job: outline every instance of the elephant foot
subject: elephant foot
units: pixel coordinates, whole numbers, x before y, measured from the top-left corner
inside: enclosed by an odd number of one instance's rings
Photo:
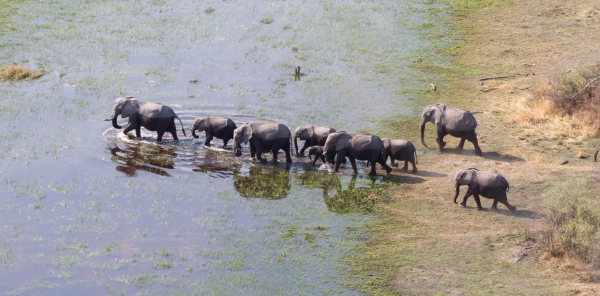
[[[444,148],[446,146],[446,142],[440,142],[442,143],[438,146],[440,146],[440,150]]]
[[[477,210],[481,211],[485,211],[485,209],[481,207],[478,207]]]
[[[392,171],[392,169],[388,167],[386,169],[385,167],[386,173],[388,176]]]
[[[463,202],[459,204],[463,207],[466,207],[466,203],[464,202]]]
[[[417,169],[413,169],[412,172],[413,173],[417,173]]]
[[[405,171],[409,170],[408,169],[407,165],[406,167],[405,165],[402,169]]]

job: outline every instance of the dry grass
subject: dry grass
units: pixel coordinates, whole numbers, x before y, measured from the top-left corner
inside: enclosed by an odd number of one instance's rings
[[[36,71],[32,72],[28,69],[24,67],[19,66],[13,63],[13,64],[3,68],[0,68],[0,76],[2,80],[17,81],[24,80],[40,78],[43,74],[43,69]]]

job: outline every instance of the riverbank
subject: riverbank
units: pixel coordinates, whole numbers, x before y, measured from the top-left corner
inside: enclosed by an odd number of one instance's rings
[[[597,168],[588,157],[597,141],[575,131],[582,128],[571,118],[548,117],[543,120],[523,120],[523,113],[536,114],[535,104],[530,104],[542,86],[560,73],[597,62],[600,40],[595,33],[600,25],[599,7],[593,1],[583,0],[568,4],[555,0],[506,3],[499,1],[484,1],[474,6],[462,0],[455,3],[455,27],[462,39],[445,49],[453,58],[452,66],[442,70],[441,80],[436,91],[423,92],[424,103],[441,102],[475,111],[479,126],[477,130],[484,157],[475,157],[472,146],[468,142],[462,155],[425,150],[418,144],[420,177],[423,182],[405,183],[390,188],[392,198],[376,206],[377,219],[370,224],[371,236],[358,252],[362,255],[351,259],[352,272],[361,275],[365,281],[358,289],[369,294],[435,295],[506,294],[534,295],[547,294],[592,294],[600,288],[585,275],[585,266],[574,260],[543,257],[542,232],[546,223],[542,213],[543,201],[557,186],[574,184],[572,193],[597,187]],[[500,205],[500,211],[477,211],[472,200],[465,209],[451,202],[454,191],[452,180],[455,170],[472,167],[502,173],[510,182],[509,202],[517,207],[517,214],[512,214]],[[427,125],[426,142],[434,146],[433,126]],[[447,147],[456,147],[458,141],[447,136]],[[492,201],[484,199],[483,206],[489,208]],[[419,121],[416,117],[405,121],[413,124]],[[486,78],[509,76],[501,79],[480,80]],[[412,175],[395,172],[400,178]],[[405,131],[398,125],[400,135]]]

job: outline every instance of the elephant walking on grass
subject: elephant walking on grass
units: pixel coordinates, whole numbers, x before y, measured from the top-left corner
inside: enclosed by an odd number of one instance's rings
[[[461,139],[457,149],[460,152],[463,148],[465,140],[468,140],[473,143],[477,155],[482,156],[481,150],[478,144],[477,137],[475,131],[477,123],[472,113],[466,110],[451,107],[441,104],[433,104],[424,108],[422,115],[420,127],[421,131],[421,142],[426,148],[430,148],[425,143],[424,139],[425,123],[430,122],[437,126],[437,136],[436,141],[438,144],[438,150],[441,152],[446,143],[442,140],[447,134]]]
[[[276,123],[254,122],[249,122],[234,130],[233,136],[234,140],[233,152],[238,157],[242,156],[241,147],[241,143],[248,144],[250,145],[250,149],[251,157],[255,157],[260,161],[264,163],[266,160],[262,158],[262,153],[271,151],[273,156],[273,160],[277,162],[277,154],[280,149],[284,150],[286,157],[286,162],[291,164],[291,142],[292,138],[291,133],[288,127],[282,124]]]
[[[412,165],[412,172],[417,172],[417,166],[416,168],[417,159],[416,150],[414,146],[410,141],[399,139],[381,138],[384,145],[383,152],[384,161],[387,161],[388,155],[391,159],[391,165],[397,167],[398,165],[394,160],[405,161],[405,166],[404,164],[403,170],[407,170],[409,161]]]
[[[468,185],[468,190],[463,199],[462,206],[466,206],[467,197],[473,195],[479,210],[483,209],[480,202],[479,195],[488,198],[495,199],[491,208],[495,210],[497,209],[497,203],[499,202],[505,205],[511,212],[515,212],[516,208],[508,203],[506,194],[509,190],[509,185],[507,180],[500,174],[487,172],[482,172],[474,168],[469,168],[469,169],[457,171],[455,177],[455,191],[454,202],[456,205],[456,201],[459,194],[459,189],[461,185]]]
[[[329,134],[336,132],[333,128],[328,127],[324,126],[315,126],[309,125],[307,126],[300,126],[295,130],[294,135],[294,143],[297,155],[304,155],[305,150],[309,147],[316,146],[323,146]],[[298,148],[297,139],[299,138],[305,141],[304,145],[298,153]]]
[[[169,107],[158,103],[141,101],[134,97],[116,98],[113,108],[111,116],[104,121],[112,121],[113,128],[122,129],[117,123],[117,117],[119,114],[123,118],[129,118],[129,122],[123,131],[124,135],[135,128],[136,137],[141,137],[141,132],[140,130],[142,126],[148,130],[157,132],[157,141],[162,141],[163,134],[167,131],[171,133],[174,140],[178,140],[176,129],[176,125],[174,119],[177,118],[182,126],[182,133],[186,136],[181,121],[174,111]]]
[[[369,175],[376,175],[375,167],[375,163],[380,163],[388,175],[392,170],[389,166],[387,166],[383,157],[383,143],[379,137],[374,135],[368,134],[351,135],[345,132],[336,132],[328,135],[324,148],[324,152],[326,161],[332,164],[336,155],[335,162],[334,172],[338,172],[339,167],[342,161],[345,157],[349,157],[354,174],[358,174],[355,159],[362,160],[369,160],[371,164],[371,170]]]
[[[206,138],[205,141],[205,146],[211,146],[210,141],[215,137],[223,140],[223,148],[226,148],[228,141],[232,139],[234,131],[237,127],[235,123],[231,119],[224,117],[202,117],[194,119],[192,126],[192,137],[198,138],[195,132],[197,131],[200,132],[205,131]]]

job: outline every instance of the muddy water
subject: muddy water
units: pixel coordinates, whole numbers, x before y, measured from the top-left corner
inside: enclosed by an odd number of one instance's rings
[[[444,11],[445,7],[426,1],[341,2],[337,1],[176,1],[51,1],[1,2],[2,22],[0,55],[4,64],[14,62],[33,69],[43,67],[47,74],[35,81],[0,82],[0,277],[0,292],[11,294],[41,293],[70,295],[93,294],[162,294],[173,291],[188,294],[353,294],[349,287],[361,280],[349,274],[343,258],[367,233],[363,227],[374,204],[385,197],[385,177],[367,178],[364,163],[359,163],[359,177],[351,177],[349,168],[342,168],[342,174],[329,174],[325,168],[309,165],[306,158],[294,158],[294,164],[260,164],[250,160],[247,146],[241,159],[233,157],[229,149],[204,149],[203,132],[198,140],[189,136],[192,119],[204,115],[229,116],[239,125],[251,120],[276,120],[293,128],[301,124],[329,125],[339,130],[376,132],[378,118],[411,114],[411,96],[429,78],[408,65],[423,56],[433,57],[443,65],[445,58],[435,54],[433,43],[422,28],[431,28],[428,11]],[[129,139],[102,119],[108,116],[115,98],[128,95],[169,105],[180,115],[188,135],[174,142],[167,133],[162,143],[155,142],[156,133],[144,131],[141,139]],[[294,81],[294,66],[302,66],[300,80]]]

